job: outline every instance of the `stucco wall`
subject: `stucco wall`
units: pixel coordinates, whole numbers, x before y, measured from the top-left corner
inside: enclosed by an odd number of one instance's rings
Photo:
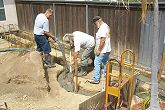
[[[3,25],[14,24],[18,25],[17,15],[16,11],[15,0],[4,0],[4,5],[6,16],[6,20],[4,21],[0,21],[0,25],[2,26]]]

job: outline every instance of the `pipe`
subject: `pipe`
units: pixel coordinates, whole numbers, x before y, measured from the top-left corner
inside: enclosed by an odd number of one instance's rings
[[[33,49],[27,48],[29,49],[25,48],[7,48],[9,49],[4,49],[0,50],[0,52],[4,52],[13,51],[28,51],[28,52],[32,50]]]
[[[64,70],[66,75],[67,74],[69,73],[69,66],[66,60],[65,53],[64,49],[61,42],[56,38],[56,42],[58,45],[61,51],[63,56],[63,60],[65,64],[64,63],[65,70]]]

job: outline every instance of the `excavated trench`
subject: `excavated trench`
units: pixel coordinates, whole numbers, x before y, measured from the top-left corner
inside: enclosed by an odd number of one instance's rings
[[[62,65],[64,67],[62,71],[59,72],[57,76],[57,80],[62,88],[63,88],[69,92],[73,92],[75,93],[87,95],[90,96],[88,95],[93,95],[97,93],[98,92],[100,91],[95,91],[82,88],[79,84],[80,83],[76,84],[75,81],[76,83],[74,75],[75,73],[73,72],[75,71],[69,72],[69,63],[66,58],[67,54],[68,55],[67,53],[69,53],[68,50],[69,50],[67,45],[62,44],[61,42],[57,40],[56,42],[57,44],[56,46],[52,45],[57,48],[54,49],[58,49],[61,52],[62,56],[63,57],[54,58],[54,61],[60,65]],[[73,70],[76,68],[72,67]]]
[[[73,73],[68,72],[70,71],[65,68],[70,68],[69,67],[66,67],[65,63],[66,64],[68,65],[66,66],[70,65],[69,64],[69,62],[66,62],[64,63],[64,61],[62,57],[58,57],[58,58],[54,56],[53,60],[54,62],[55,63],[56,63],[63,66],[63,70],[59,71],[57,74],[57,80],[62,88],[63,88],[67,91],[69,92],[73,92],[77,94],[82,94],[84,95],[91,96],[99,92],[99,91],[94,90],[90,90],[83,88],[79,85],[79,82],[77,85],[77,91],[75,87],[76,86],[75,83],[75,77],[73,75],[74,71]]]
[[[78,86],[78,90],[76,92],[75,87],[75,83],[71,77],[70,73],[69,72],[65,78],[64,79],[64,74],[65,74],[63,70],[61,73],[58,73],[60,74],[56,77],[58,77],[58,81],[61,87],[68,91],[69,92],[73,92],[79,94],[88,95],[86,96],[91,96],[99,92],[100,91],[94,91],[86,89],[83,88],[78,85],[76,86]]]

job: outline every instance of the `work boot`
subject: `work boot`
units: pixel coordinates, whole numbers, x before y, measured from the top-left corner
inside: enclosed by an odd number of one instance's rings
[[[81,66],[80,71],[77,76],[79,77],[84,76],[88,75],[87,74],[86,67],[85,66]]]
[[[45,57],[44,66],[48,68],[55,67],[55,65],[52,65],[51,62],[51,58],[50,54],[45,54]]]

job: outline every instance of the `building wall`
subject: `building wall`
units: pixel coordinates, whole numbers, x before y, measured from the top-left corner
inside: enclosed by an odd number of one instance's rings
[[[4,0],[4,5],[6,17],[6,20],[2,21],[0,21],[0,26],[11,24],[15,24],[18,25],[17,15],[16,11],[15,0]]]

